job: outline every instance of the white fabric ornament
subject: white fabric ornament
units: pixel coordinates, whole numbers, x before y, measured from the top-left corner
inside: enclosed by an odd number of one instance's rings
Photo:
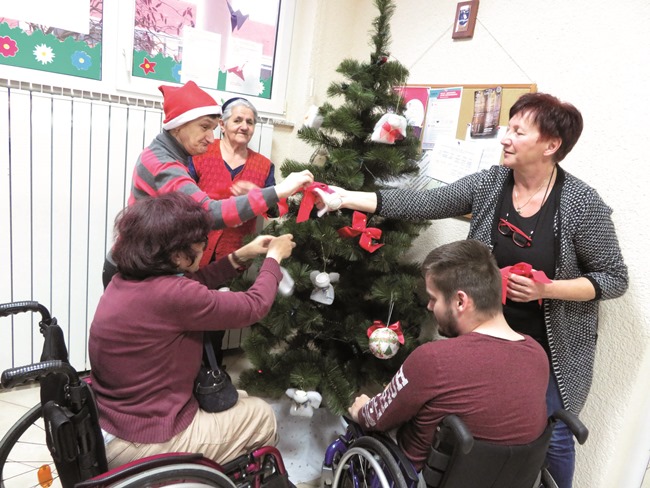
[[[303,126],[308,128],[312,128],[317,130],[321,127],[323,120],[323,116],[319,114],[319,109],[316,105],[311,105],[308,110],[303,120]]]
[[[295,282],[289,273],[284,267],[280,267],[281,272],[283,277],[278,286],[278,291],[281,295],[285,296],[289,296],[293,294],[295,286]]]
[[[314,409],[319,407],[322,401],[322,397],[317,391],[306,391],[293,388],[288,388],[285,393],[294,401],[290,408],[290,415],[305,417],[313,417]]]
[[[331,283],[337,283],[340,277],[339,273],[330,273],[315,271],[310,272],[310,278],[315,288],[312,292],[310,298],[315,301],[327,305],[331,305],[334,300],[334,288]]]
[[[377,123],[374,128],[371,138],[373,142],[388,144],[394,144],[395,141],[403,139],[406,135],[407,121],[405,117],[395,114],[390,113],[382,116]]]

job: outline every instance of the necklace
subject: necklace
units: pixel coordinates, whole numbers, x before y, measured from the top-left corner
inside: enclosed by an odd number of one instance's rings
[[[529,204],[534,197],[538,194],[545,185],[547,189],[544,197],[542,201],[542,206],[544,200],[546,197],[551,180],[555,171],[555,164],[551,173],[549,177],[548,181],[543,181],[539,188],[533,193],[523,205],[519,205],[518,200],[518,194],[516,188],[513,186],[515,201],[515,209],[517,213],[521,214],[522,209]]]

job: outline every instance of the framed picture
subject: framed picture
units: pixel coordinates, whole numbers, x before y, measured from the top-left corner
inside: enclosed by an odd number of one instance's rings
[[[473,37],[479,3],[479,0],[472,0],[468,1],[464,1],[457,4],[456,14],[454,22],[454,27],[452,37],[454,39],[471,38]]]

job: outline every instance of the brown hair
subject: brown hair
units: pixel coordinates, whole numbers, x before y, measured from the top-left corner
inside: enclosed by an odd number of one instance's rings
[[[512,106],[509,113],[510,118],[517,114],[530,116],[538,128],[543,139],[558,137],[562,140],[560,147],[554,154],[554,162],[560,163],[572,149],[578,140],[583,129],[583,117],[576,107],[549,94],[543,93],[528,93],[521,96]]]
[[[422,264],[422,271],[424,275],[442,294],[448,302],[459,290],[465,292],[473,301],[477,311],[486,315],[493,316],[502,310],[501,294],[502,286],[501,274],[494,258],[487,246],[476,240],[463,240],[443,245],[430,252]]]
[[[116,240],[112,252],[112,256],[123,278],[140,280],[152,276],[172,274],[179,272],[172,258],[176,252],[184,252],[192,261],[198,254],[192,249],[192,244],[203,242],[211,228],[209,215],[200,204],[187,195],[179,192],[172,192],[156,197],[147,197],[124,209],[116,219],[115,226]]]

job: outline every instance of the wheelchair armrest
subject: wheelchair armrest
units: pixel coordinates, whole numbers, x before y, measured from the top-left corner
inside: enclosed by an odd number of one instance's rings
[[[366,434],[365,433],[362,427],[356,422],[350,418],[344,415],[342,416],[347,425],[347,429],[351,431],[352,432],[354,437],[357,438],[361,437]]]
[[[464,422],[460,418],[455,415],[449,415],[444,417],[441,423],[452,430],[456,438],[458,446],[464,454],[468,454],[473,449],[474,439],[470,431]]]
[[[569,411],[562,409],[560,409],[553,413],[551,417],[555,420],[559,420],[565,423],[569,428],[577,440],[581,445],[585,443],[588,437],[589,432],[588,429],[576,415]]]

